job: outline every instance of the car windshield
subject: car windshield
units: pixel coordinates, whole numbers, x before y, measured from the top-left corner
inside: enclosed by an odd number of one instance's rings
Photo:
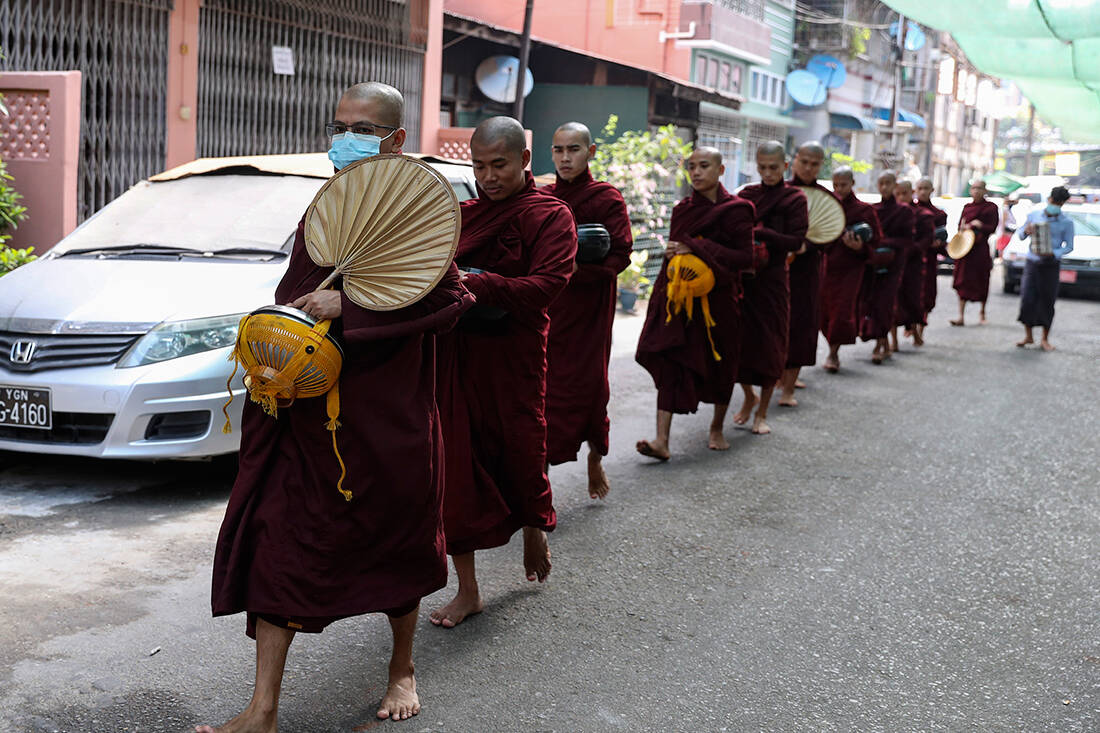
[[[120,251],[130,246],[147,250],[153,247],[176,248],[216,253],[228,250],[282,250],[324,180],[300,176],[256,175],[201,175],[163,182],[141,182],[116,199],[61,242],[54,250],[59,254],[73,250],[91,251],[106,248]]]
[[[1064,211],[1074,224],[1074,232],[1075,236],[1079,235],[1100,236],[1100,212]]]

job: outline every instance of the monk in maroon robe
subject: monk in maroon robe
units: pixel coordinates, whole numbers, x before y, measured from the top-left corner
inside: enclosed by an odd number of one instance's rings
[[[869,258],[862,295],[860,334],[864,341],[877,341],[871,357],[873,363],[880,364],[892,354],[888,337],[895,324],[895,309],[905,252],[912,245],[914,212],[908,207],[898,204],[893,195],[897,177],[892,172],[885,172],[878,177],[877,185],[882,201],[873,205],[883,237]]]
[[[276,302],[298,308],[318,320],[330,320],[345,349],[339,384],[342,408],[336,433],[328,431],[325,398],[300,399],[271,417],[249,400],[244,406],[239,467],[217,543],[213,571],[212,609],[215,616],[247,612],[247,633],[257,640],[257,671],[254,694],[247,710],[222,727],[198,726],[197,731],[276,730],[278,699],[287,652],[296,631],[319,632],[334,620],[371,612],[388,613],[394,637],[389,686],[377,713],[379,718],[404,719],[420,712],[411,654],[420,598],[442,588],[446,582],[442,510],[442,444],[436,405],[434,333],[450,328],[472,301],[453,266],[431,293],[412,305],[389,312],[368,311],[352,303],[338,288],[315,291],[332,269],[315,265],[306,251],[300,222],[286,272],[275,293]],[[380,138],[380,152],[399,152],[404,140],[402,96],[390,86],[367,83],[347,90],[336,109],[336,122]],[[336,490],[342,467],[333,452],[334,433],[347,471],[342,487],[352,493],[349,500]]]
[[[720,182],[724,169],[720,152],[712,147],[698,147],[686,163],[694,192],[674,207],[665,259],[657,279],[637,348],[636,359],[651,375],[657,389],[657,438],[637,441],[636,449],[643,455],[667,461],[670,456],[670,429],[673,414],[695,413],[700,402],[714,404],[714,415],[709,430],[708,447],[713,450],[726,450],[730,447],[722,428],[735,380],[739,353],[741,318],[739,303],[741,271],[752,266],[753,207],[750,203],[727,192]],[[692,316],[671,310],[667,297],[668,284],[667,263],[675,254],[698,256],[714,274],[714,287],[705,297],[715,325],[708,327],[701,298],[692,299]]]
[[[893,352],[898,350],[898,327],[904,328],[905,336],[912,337],[915,346],[923,346],[923,340],[919,332],[924,313],[923,301],[924,285],[924,260],[927,253],[931,248],[935,226],[933,216],[916,205],[913,198],[913,188],[911,182],[906,180],[897,181],[894,193],[895,199],[898,203],[911,209],[914,214],[914,227],[912,243],[905,253],[905,262],[899,287],[894,327],[891,334]]]
[[[989,237],[996,232],[999,222],[999,213],[996,205],[986,199],[986,183],[979,178],[971,182],[970,192],[973,200],[964,206],[960,216],[959,230],[973,230],[975,237],[973,247],[964,257],[954,263],[954,287],[959,297],[959,318],[949,322],[954,326],[963,326],[966,302],[980,302],[980,324],[986,324],[986,302],[988,297],[990,276],[993,264],[989,244]]]
[[[551,569],[546,533],[557,524],[546,468],[546,355],[550,304],[565,287],[572,272],[577,245],[576,229],[571,210],[560,200],[535,188],[533,176],[525,170],[531,158],[522,125],[511,117],[493,117],[478,125],[471,139],[471,155],[480,198],[462,203],[462,230],[455,261],[466,274],[463,281],[478,302],[454,331],[440,338],[439,399],[446,451],[446,485],[444,511],[447,551],[454,559],[459,591],[450,603],[430,613],[433,624],[451,628],[483,608],[475,571],[475,551],[505,545],[516,531],[523,528],[526,579],[544,582]]]
[[[919,331],[923,342],[925,328],[928,322],[928,316],[935,306],[937,295],[938,261],[938,253],[943,252],[946,245],[946,239],[938,238],[934,235],[931,247],[925,257],[924,268],[924,285],[922,301],[924,309],[924,315]],[[922,178],[917,182],[915,191],[917,204],[921,209],[931,214],[936,228],[945,227],[947,223],[947,213],[934,205],[930,199],[934,190],[933,182],[928,178]]]
[[[789,281],[791,305],[787,360],[780,384],[781,392],[778,405],[794,408],[798,403],[794,396],[796,387],[805,386],[798,380],[800,368],[816,364],[817,342],[821,319],[820,298],[820,286],[823,246],[805,240],[801,248],[789,265]],[[797,150],[791,165],[792,176],[788,185],[799,187],[815,188],[833,197],[832,192],[818,183],[817,179],[825,158],[825,148],[817,141],[802,143]]]
[[[871,205],[860,201],[853,191],[854,174],[851,168],[843,167],[834,171],[832,177],[833,189],[845,211],[847,228],[841,238],[825,246],[824,269],[821,288],[822,318],[821,330],[828,342],[830,351],[823,365],[825,370],[834,373],[840,369],[839,350],[841,346],[855,343],[859,332],[859,302],[868,259],[882,237],[877,217]],[[872,238],[866,242],[858,238],[850,231],[852,226],[862,223],[871,226]]]
[[[552,154],[557,174],[555,183],[542,190],[563,200],[570,208],[577,224],[601,224],[609,232],[611,248],[601,261],[576,262],[569,284],[551,304],[546,402],[548,463],[555,465],[576,460],[581,445],[586,442],[589,448],[587,462],[589,496],[603,499],[610,488],[601,460],[609,451],[609,420],[607,410],[609,398],[608,368],[616,303],[618,273],[627,267],[633,243],[630,220],[622,195],[613,185],[593,180],[587,164],[596,151],[589,129],[579,122],[569,122],[558,128],[552,139]]]
[[[771,397],[786,365],[790,316],[790,296],[787,267],[787,255],[802,248],[808,225],[808,209],[805,195],[798,188],[786,185],[783,178],[787,165],[785,150],[777,140],[760,144],[756,152],[756,161],[761,183],[747,185],[739,195],[755,204],[756,270],[744,276],[743,318],[740,362],[737,380],[745,393],[741,409],[733,418],[734,423],[744,425],[753,417],[752,433],[761,435],[771,433],[766,420]],[[754,392],[753,385],[762,387],[759,398]]]

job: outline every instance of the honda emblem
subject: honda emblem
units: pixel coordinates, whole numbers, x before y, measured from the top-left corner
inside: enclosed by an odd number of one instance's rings
[[[37,342],[32,340],[18,340],[13,343],[10,352],[10,362],[13,364],[30,364],[37,349]]]

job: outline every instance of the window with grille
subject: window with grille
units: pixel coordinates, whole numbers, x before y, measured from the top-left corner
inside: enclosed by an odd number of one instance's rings
[[[787,107],[785,80],[782,76],[760,69],[753,69],[751,73],[750,100],[774,107],[783,108]]]
[[[716,0],[715,4],[721,6],[745,16],[761,22],[765,21],[765,4],[764,0]]]

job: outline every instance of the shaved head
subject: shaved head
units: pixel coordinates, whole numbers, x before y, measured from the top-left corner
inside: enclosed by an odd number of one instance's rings
[[[877,180],[881,183],[887,181],[889,181],[891,185],[896,185],[897,179],[896,174],[890,171],[886,171],[879,175]]]
[[[802,143],[797,149],[796,154],[803,154],[824,159],[825,155],[825,149],[820,142],[815,140]]]
[[[476,127],[470,142],[471,146],[490,147],[499,147],[506,152],[521,156],[527,148],[527,143],[524,128],[516,119],[506,116],[497,116],[485,120]]]
[[[911,196],[913,189],[912,183],[908,179],[903,179],[896,182],[896,190],[907,192]]]
[[[832,178],[842,178],[854,182],[854,172],[850,166],[843,166],[836,169],[832,172]]]
[[[380,82],[363,82],[349,87],[342,96],[341,101],[347,101],[358,104],[370,104],[378,118],[372,121],[382,125],[400,128],[402,124],[404,112],[404,98],[396,88]]]
[[[765,157],[781,157],[785,162],[786,154],[783,144],[778,141],[773,140],[762,143],[757,147],[756,154],[756,158]]]
[[[722,154],[717,148],[709,146],[700,146],[695,148],[691,157],[702,156],[708,157],[716,165],[723,165],[723,159]]]
[[[555,135],[560,132],[570,133],[581,136],[581,141],[584,146],[587,147],[593,144],[593,139],[589,128],[582,123],[574,121],[570,121],[559,126],[555,131]]]
[[[917,188],[922,186],[926,186],[930,189],[934,189],[934,185],[932,179],[927,177],[922,177],[915,184]]]

